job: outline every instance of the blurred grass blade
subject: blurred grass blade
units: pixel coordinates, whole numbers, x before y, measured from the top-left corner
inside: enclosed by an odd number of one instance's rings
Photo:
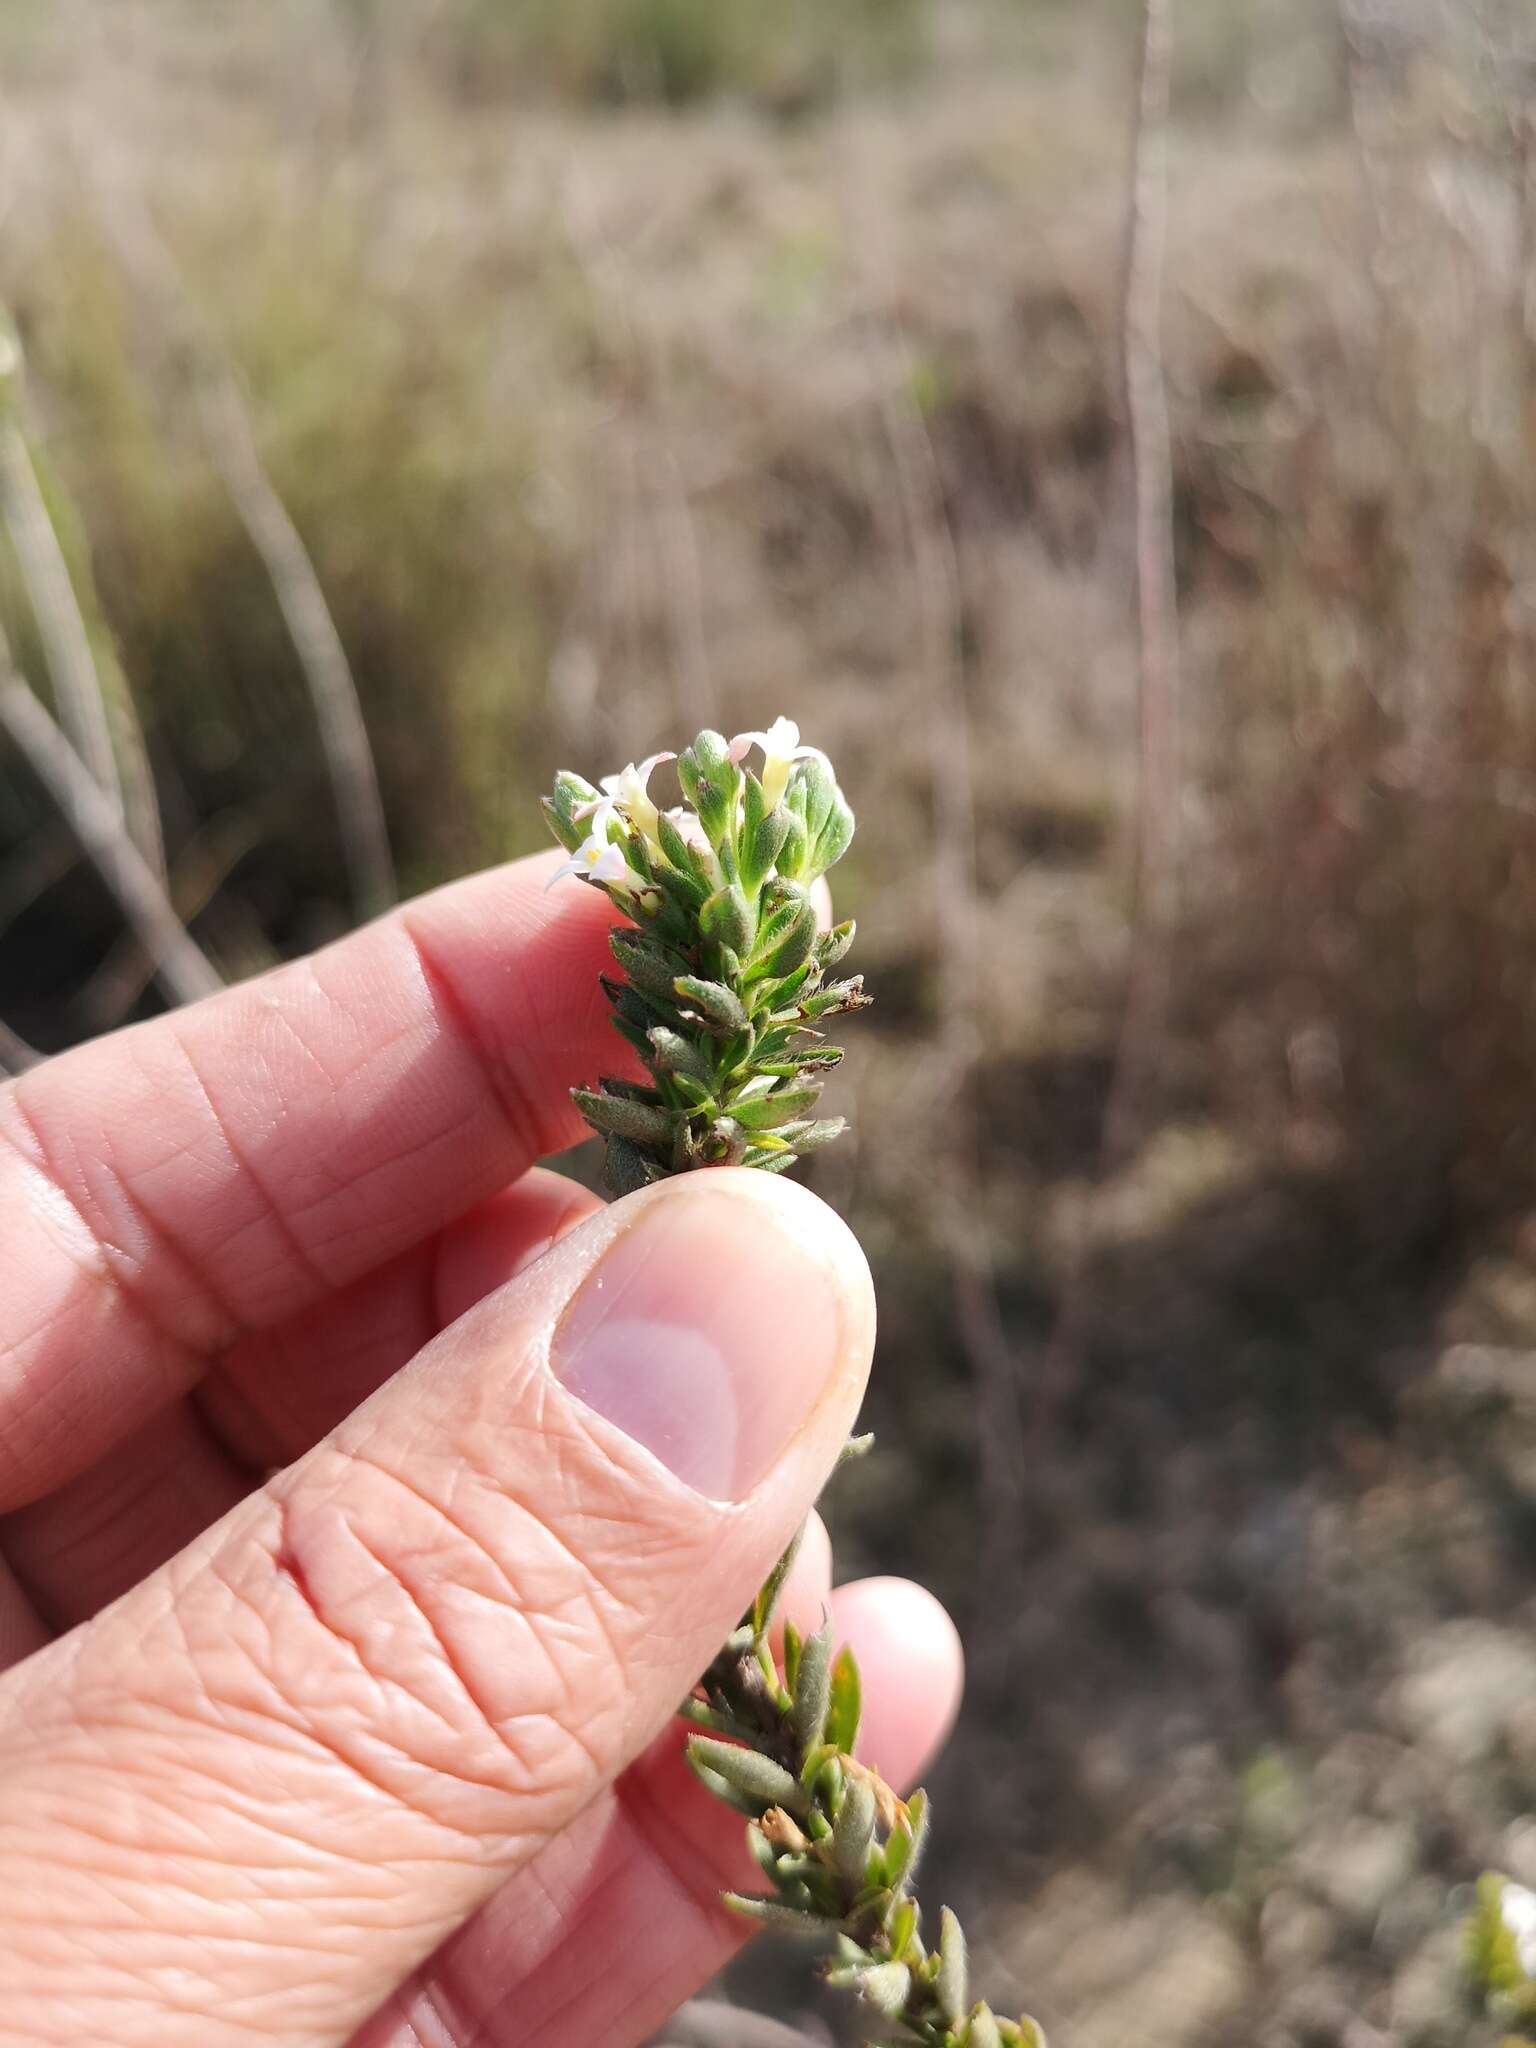
[[[177,1002],[193,1002],[223,987],[221,977],[184,928],[157,877],[127,835],[120,815],[41,702],[13,667],[8,644],[0,636],[0,722],[54,800],[152,957],[159,978]]]

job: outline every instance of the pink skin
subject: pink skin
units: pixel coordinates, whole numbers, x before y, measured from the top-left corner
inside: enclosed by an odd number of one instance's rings
[[[867,1274],[847,1231],[799,1188],[722,1172],[671,1186],[608,1210],[532,1161],[582,1135],[565,1090],[617,1062],[596,979],[607,957],[605,899],[574,881],[542,894],[556,855],[455,884],[319,955],[196,1008],[73,1053],[0,1090],[0,1976],[0,2043],[395,2048],[640,2043],[742,1938],[713,1895],[744,1880],[739,1820],[712,1805],[681,1768],[671,1707],[813,1499],[856,1411],[873,1336]],[[826,1603],[863,1664],[870,1707],[861,1748],[896,1781],[916,1775],[949,1729],[961,1687],[954,1629],[920,1588],[878,1579],[832,1592],[826,1531],[813,1522],[789,1604],[810,1625]],[[613,1373],[566,1305],[630,1263],[646,1301],[641,1343],[693,1342],[698,1290],[675,1246],[708,1242],[742,1300],[740,1327],[714,1305],[740,1444],[723,1462],[690,1454]],[[767,1353],[753,1281],[774,1296],[782,1360]],[[732,1500],[700,1494],[673,1471],[711,1472]]]

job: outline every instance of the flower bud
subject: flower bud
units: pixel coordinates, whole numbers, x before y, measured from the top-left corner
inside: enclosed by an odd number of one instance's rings
[[[692,804],[711,846],[717,849],[735,839],[736,807],[743,774],[732,759],[724,737],[707,728],[678,760],[678,776],[685,794]]]

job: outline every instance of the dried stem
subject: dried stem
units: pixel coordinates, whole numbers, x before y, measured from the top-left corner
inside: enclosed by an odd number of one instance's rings
[[[652,498],[655,515],[653,533],[672,649],[677,709],[684,722],[695,727],[714,724],[719,716],[718,694],[710,664],[704,625],[704,579],[687,478],[677,458],[668,429],[670,378],[665,346],[652,321],[639,311],[612,243],[599,228],[584,223],[569,203],[564,216],[567,241],[581,274],[605,346],[622,373],[622,417],[638,461],[636,483]],[[650,416],[639,420],[639,397],[650,398]]]
[[[396,900],[396,883],[376,767],[353,674],[311,556],[263,464],[240,381],[200,319],[170,253],[149,219],[117,194],[102,198],[102,215],[127,266],[157,302],[168,329],[186,356],[208,450],[270,581],[311,696],[334,798],[354,900],[361,915],[373,915]]]
[[[233,373],[220,363],[204,362],[198,405],[212,454],[248,534],[266,568],[310,690],[333,789],[355,904],[363,915],[373,915],[395,902],[396,882],[374,758],[352,672],[307,548],[260,460],[245,403]]]
[[[977,1003],[983,963],[978,889],[970,715],[963,674],[960,567],[931,438],[915,401],[913,367],[904,336],[897,330],[899,378],[881,389],[881,409],[912,566],[934,802],[934,894],[940,956],[940,1113],[947,1136],[947,1172],[940,1189],[939,1219],[947,1249],[961,1341],[977,1392],[984,1578],[1005,1585],[1017,1566],[1023,1437],[1016,1394],[1017,1367],[998,1303],[995,1270],[983,1194],[974,1080],[980,1048]]]
[[[123,814],[123,792],[104,699],[84,619],[73,588],[64,554],[51,520],[24,435],[16,421],[7,418],[0,430],[0,511],[34,613],[62,728],[80,759],[120,818]]]
[[[0,1072],[13,1077],[40,1063],[44,1056],[0,1019]]]
[[[1177,914],[1180,783],[1180,669],[1173,527],[1173,467],[1162,338],[1163,283],[1167,228],[1167,160],[1172,51],[1172,0],[1144,0],[1122,318],[1124,396],[1129,435],[1135,566],[1139,783],[1128,984],[1101,1135],[1100,1182],[1122,1162],[1135,1136],[1140,1108],[1166,1034],[1172,938]],[[1037,1443],[1048,1432],[1081,1364],[1090,1211],[1082,1220],[1070,1255],[1059,1310],[1040,1373],[1031,1433]]]
[[[155,963],[157,975],[176,1002],[193,1002],[223,987],[221,977],[185,930],[156,875],[128,837],[122,818],[52,717],[14,667],[6,641],[0,635],[0,721],[58,807]]]
[[[110,694],[104,690],[89,631],[21,423],[12,419],[0,431],[0,506],[40,635],[64,731],[104,791],[119,808],[130,837],[156,874],[165,878],[165,854],[158,801],[143,732],[128,692],[120,686]]]

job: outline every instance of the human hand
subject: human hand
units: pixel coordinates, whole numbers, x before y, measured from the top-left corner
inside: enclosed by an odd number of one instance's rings
[[[691,1781],[669,1718],[816,1497],[858,1408],[874,1331],[868,1271],[848,1230],[807,1192],[772,1176],[720,1170],[663,1183],[609,1209],[531,1162],[583,1135],[566,1089],[614,1063],[599,983],[611,910],[594,890],[542,891],[553,855],[453,885],[315,956],[201,1005],[70,1053],[0,1090],[0,2043],[305,2048],[631,2048],[726,1958],[743,1931],[716,1906],[718,1888],[743,1881],[739,1824]],[[920,1588],[884,1579],[829,1592],[826,1534],[815,1524],[795,1575],[791,1610],[814,1627],[825,1600],[866,1671],[865,1749],[894,1780],[915,1774],[948,1727],[960,1686],[954,1630]]]

